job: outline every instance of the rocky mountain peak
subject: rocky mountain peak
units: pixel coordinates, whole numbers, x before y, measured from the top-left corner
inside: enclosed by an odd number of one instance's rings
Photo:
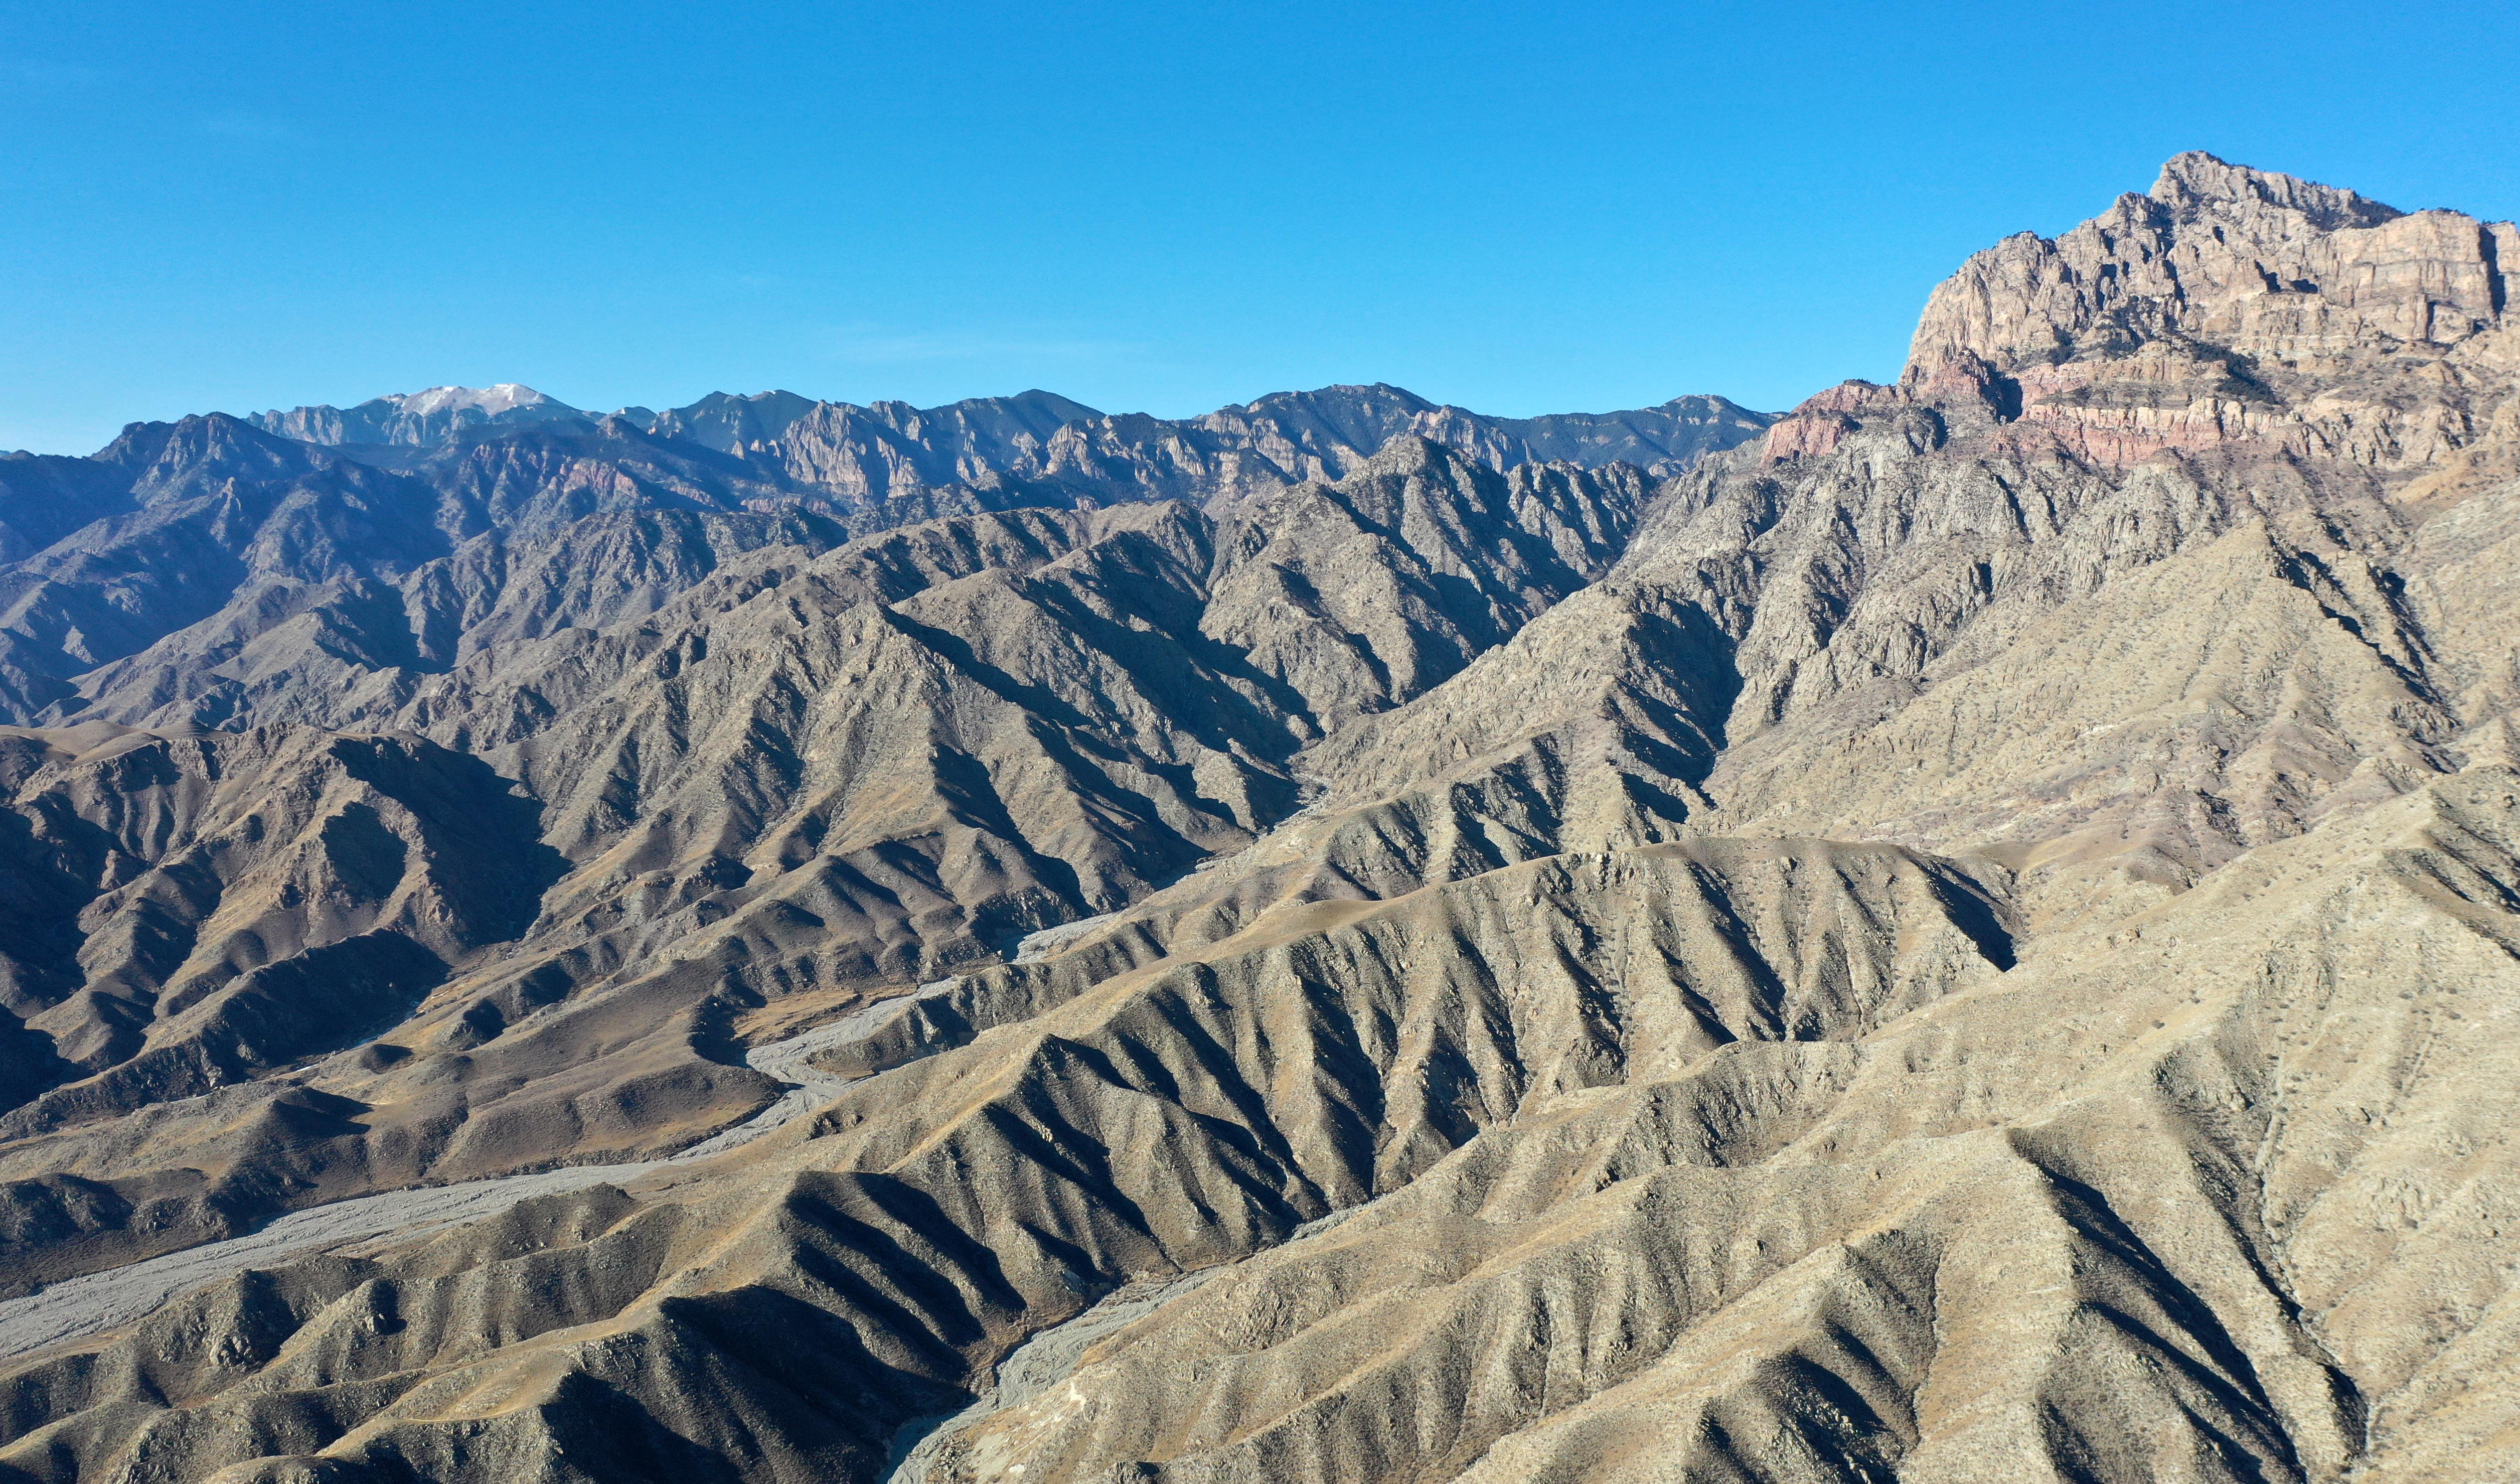
[[[346,409],[321,405],[259,412],[248,420],[262,430],[311,443],[424,445],[438,442],[469,429],[583,419],[582,412],[522,384],[510,382],[477,388],[456,385],[431,386],[415,392],[385,394]]]
[[[391,394],[376,399],[414,417],[471,409],[489,416],[527,407],[565,407],[542,393],[519,383],[506,382],[480,388],[453,385],[432,386],[417,392]]]
[[[782,437],[787,430],[821,405],[816,400],[783,388],[748,394],[713,392],[685,407],[632,420],[657,435],[683,438],[724,453]]]
[[[1406,476],[1438,470],[1466,472],[1481,465],[1465,453],[1415,432],[1395,436],[1356,467],[1352,476],[1393,475]]]
[[[1269,394],[1242,406],[1239,411],[1246,414],[1261,414],[1294,408],[1350,407],[1414,414],[1434,411],[1436,405],[1406,389],[1386,382],[1334,384],[1308,391],[1285,391]]]
[[[2242,205],[2268,207],[2298,213],[2320,231],[2376,226],[2407,214],[2350,191],[2307,181],[2290,175],[2233,164],[2202,151],[2187,151],[2166,160],[2148,198],[2171,207],[2184,220],[2194,220],[2220,207]]]
[[[125,468],[175,465],[190,466],[246,459],[257,468],[302,467],[310,451],[276,440],[248,421],[216,412],[187,416],[172,422],[130,423],[113,441],[91,457],[94,462]]]
[[[2438,355],[2502,327],[2520,231],[2448,210],[2406,213],[2347,191],[2189,152],[2171,158],[2148,196],[2123,195],[2107,211],[2053,239],[2020,233],[1973,255],[1928,300],[1901,385],[1916,395],[1981,397],[2007,420],[2043,403],[2074,420],[2104,422],[2135,450],[2160,448],[2165,424],[2205,408],[2180,437],[2221,442],[2248,416],[2241,409],[2283,401],[2277,382],[2292,374],[2320,376],[2332,401],[2336,379],[2397,375],[2403,351]],[[2381,439],[2365,457],[2400,459]],[[2342,426],[2318,439],[2365,437]],[[2403,401],[2374,391],[2376,406]]]

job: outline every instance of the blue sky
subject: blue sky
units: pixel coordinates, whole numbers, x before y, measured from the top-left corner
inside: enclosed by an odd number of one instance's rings
[[[0,4],[0,446],[87,453],[130,420],[355,399],[435,383],[521,381],[579,406],[678,405],[715,388],[933,402],[1044,385],[1103,408],[1184,415],[1282,388],[1378,380],[1501,415],[1636,406],[1697,390],[1778,408],[1845,377],[1894,375],[1922,296],[1969,251],[2022,227],[2051,234],[2148,185],[2162,157],[2186,147],[2358,188],[2395,204],[2520,214],[2520,24],[2508,4],[2065,5],[904,5]]]

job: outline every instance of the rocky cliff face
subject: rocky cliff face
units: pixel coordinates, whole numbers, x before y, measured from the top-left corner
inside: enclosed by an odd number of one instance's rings
[[[5,461],[14,728],[8,732],[0,1202],[14,1286],[0,1305],[0,1472],[30,1479],[1051,1480],[2491,1480],[2512,1470],[2520,1179],[2500,1125],[2520,1073],[2500,1027],[2520,1014],[2520,368],[2504,275],[2513,230],[2189,156],[2075,232],[1991,247],[1934,293],[1897,384],[1838,386],[1771,425],[1712,398],[1610,417],[1488,421],[1378,387],[1281,396],[1184,423],[1105,417],[1042,394],[923,411],[767,396],[326,449],[222,418],[135,431],[97,461]]]
[[[1933,295],[1917,330],[1904,385],[1983,378],[1999,409],[2066,437],[2100,460],[2126,465],[2171,446],[2203,451],[2238,443],[2391,471],[2437,467],[2483,435],[2513,366],[2500,329],[2520,261],[2515,228],[2438,209],[2406,214],[2351,193],[2250,170],[2192,152],[2170,160],[2148,196],[2124,195],[2110,211],[2050,243],[2025,234],[1976,255]]]

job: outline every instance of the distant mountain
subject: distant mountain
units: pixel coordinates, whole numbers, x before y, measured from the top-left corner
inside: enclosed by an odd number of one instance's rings
[[[1757,434],[1771,420],[1715,397],[1682,398],[1654,410],[1525,420],[1487,419],[1381,384],[1281,393],[1186,421],[1108,415],[1043,390],[930,407],[817,401],[787,392],[713,396],[661,414],[589,414],[514,382],[486,388],[439,387],[357,404],[135,426],[91,459],[11,454],[0,469],[0,724],[108,719],[220,726],[278,707],[296,717],[335,717],[363,685],[402,685],[485,644],[556,623],[622,619],[668,600],[728,557],[771,542],[820,548],[905,523],[958,513],[1183,499],[1207,506],[1347,477],[1393,441],[1425,437],[1497,471],[1556,459],[1589,471],[1633,462],[1649,480]],[[524,617],[506,584],[530,569],[550,610]],[[650,514],[646,537],[585,524]]]
[[[441,388],[376,399],[353,408],[310,407],[255,414],[250,423],[278,435],[348,449],[350,456],[409,469],[410,457],[386,449],[437,449],[540,426],[592,431],[609,424],[735,459],[758,478],[818,497],[863,505],[1002,477],[1102,503],[1147,498],[1207,499],[1266,492],[1310,478],[1340,479],[1399,435],[1426,436],[1499,469],[1559,460],[1590,469],[1628,462],[1654,478],[1677,474],[1703,457],[1758,435],[1773,419],[1715,396],[1688,396],[1648,409],[1505,420],[1429,402],[1398,387],[1378,383],[1279,393],[1188,420],[1106,414],[1041,389],[922,409],[893,400],[863,406],[776,390],[744,395],[717,393],[665,413],[631,407],[608,417],[581,412],[525,387]]]
[[[867,405],[814,401],[784,390],[740,397],[719,393],[655,417],[647,429],[659,438],[689,441],[773,469],[788,480],[861,503],[971,482],[995,474],[1019,474],[1033,464],[1044,443],[1063,425],[1100,416],[1093,409],[1048,392],[1033,390],[1011,397],[970,399],[924,410],[892,400]]]
[[[1310,479],[1342,479],[1397,437],[1421,436],[1462,450],[1496,469],[1559,460],[1592,470],[1623,461],[1657,478],[1679,473],[1706,455],[1755,437],[1774,420],[1716,397],[1684,397],[1651,409],[1521,420],[1494,418],[1429,402],[1398,387],[1377,383],[1277,393],[1189,420],[1102,414],[1040,391],[919,411],[895,402],[863,409],[842,403],[807,404],[788,393],[713,401],[656,419],[654,432],[692,437],[704,427],[729,427],[712,445],[777,460],[790,477],[864,498],[969,478],[986,470],[1102,501],[1169,497],[1206,500],[1262,493]],[[753,441],[738,443],[738,427],[759,430]]]
[[[302,441],[324,444],[431,444],[474,428],[522,427],[545,422],[584,420],[585,414],[518,383],[499,383],[487,388],[437,385],[418,392],[386,395],[344,409],[328,406],[303,406],[287,412],[269,411],[253,415],[248,421],[264,430]]]
[[[958,454],[988,468],[1005,469],[1064,424],[1101,417],[1094,409],[1038,388],[1010,397],[970,399],[923,411],[894,400],[866,406],[817,401],[784,390],[742,396],[714,393],[690,406],[657,415],[645,426],[657,436],[685,439],[730,454],[758,450],[790,436],[801,424],[822,421],[811,436],[829,441],[853,423],[880,428],[896,439],[954,461]]]
[[[1494,420],[1504,432],[1519,441],[1520,462],[1567,462],[1591,469],[1611,462],[1629,463],[1657,477],[1684,472],[1706,456],[1754,437],[1775,420],[1773,415],[1752,412],[1719,396],[1683,396],[1652,408],[1598,414],[1581,413],[1551,415],[1523,420]]]

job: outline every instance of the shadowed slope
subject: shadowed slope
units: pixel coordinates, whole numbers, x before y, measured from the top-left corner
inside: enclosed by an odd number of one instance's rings
[[[613,1345],[566,1327],[593,1324],[650,1353],[613,1379],[658,1427],[689,1429],[729,1378],[699,1380],[720,1341],[698,1342],[693,1319],[798,1304],[841,1315],[886,1364],[951,1382],[974,1348],[1061,1315],[1133,1271],[1207,1266],[1284,1237],[1300,1220],[1404,1183],[1487,1128],[1597,1085],[1685,1070],[1739,1037],[1845,1038],[1990,972],[1978,942],[1944,917],[1967,885],[1896,851],[1708,846],[1546,863],[1422,893],[1326,924],[1296,923],[1127,981],[846,1095],[786,1151],[748,1151],[722,1185],[702,1171],[632,1217],[593,1196],[595,1231],[529,1259],[558,1275],[597,1261],[608,1275],[593,1291],[569,1279],[514,1323],[449,1325],[427,1278],[455,1236],[363,1267],[312,1260],[186,1304],[217,1327],[240,1301],[266,1336],[233,1362],[186,1371],[156,1363],[148,1384],[179,1409],[141,1401],[118,1349],[27,1373],[17,1406],[55,1394],[95,1421],[21,1446],[68,1451],[87,1469],[127,1466],[171,1436],[238,1446],[239,1406],[303,1418],[321,1387],[340,1455],[382,1466],[383,1439],[457,1478],[506,1455],[446,1453],[447,1407],[464,1394],[501,1393],[495,1431],[539,1437],[536,1403]],[[918,1388],[883,1404],[865,1394],[773,1427],[770,1456],[844,1464],[814,1440],[868,1405],[905,1410]],[[845,1387],[852,1347],[785,1363],[808,1388]],[[652,1234],[636,1263],[607,1256],[635,1231]],[[351,1379],[416,1372],[438,1376],[344,1390]],[[1665,925],[1629,938],[1616,922],[1630,911]]]
[[[0,1162],[149,1191],[227,1163],[238,1126],[306,1102],[328,1119],[261,1200],[288,1207],[403,1184],[654,1154],[758,1111],[771,1088],[738,1061],[735,1021],[755,1009],[785,1024],[993,958],[1021,934],[1128,904],[1211,853],[1239,848],[1296,804],[1289,758],[1354,709],[1405,698],[1564,596],[1609,561],[1645,494],[1635,477],[1537,469],[1503,477],[1424,443],[1399,446],[1341,489],[1304,488],[1224,523],[1175,505],[1007,513],[913,526],[813,556],[793,546],[694,559],[716,568],[655,607],[632,565],[593,593],[537,574],[544,592],[629,608],[628,619],[483,645],[404,696],[342,694],[352,724],[422,730],[517,777],[542,803],[540,833],[574,866],[548,893],[514,898],[497,953],[445,951],[380,981],[409,1014],[372,1047],[198,1103],[151,1110],[145,1126],[87,1126],[152,1101],[127,1072],[112,1095],[68,1088],[18,1133],[46,1136]],[[1425,607],[1397,623],[1352,597],[1362,575],[1397,565],[1417,572]],[[1252,595],[1251,572],[1288,568],[1315,572],[1340,599],[1290,611]],[[171,1098],[237,1081],[243,1065],[158,1090]],[[626,527],[677,528],[671,514],[621,517]],[[41,1250],[62,1234],[38,1223],[25,1245]],[[1311,663],[1327,648],[1361,671]]]

